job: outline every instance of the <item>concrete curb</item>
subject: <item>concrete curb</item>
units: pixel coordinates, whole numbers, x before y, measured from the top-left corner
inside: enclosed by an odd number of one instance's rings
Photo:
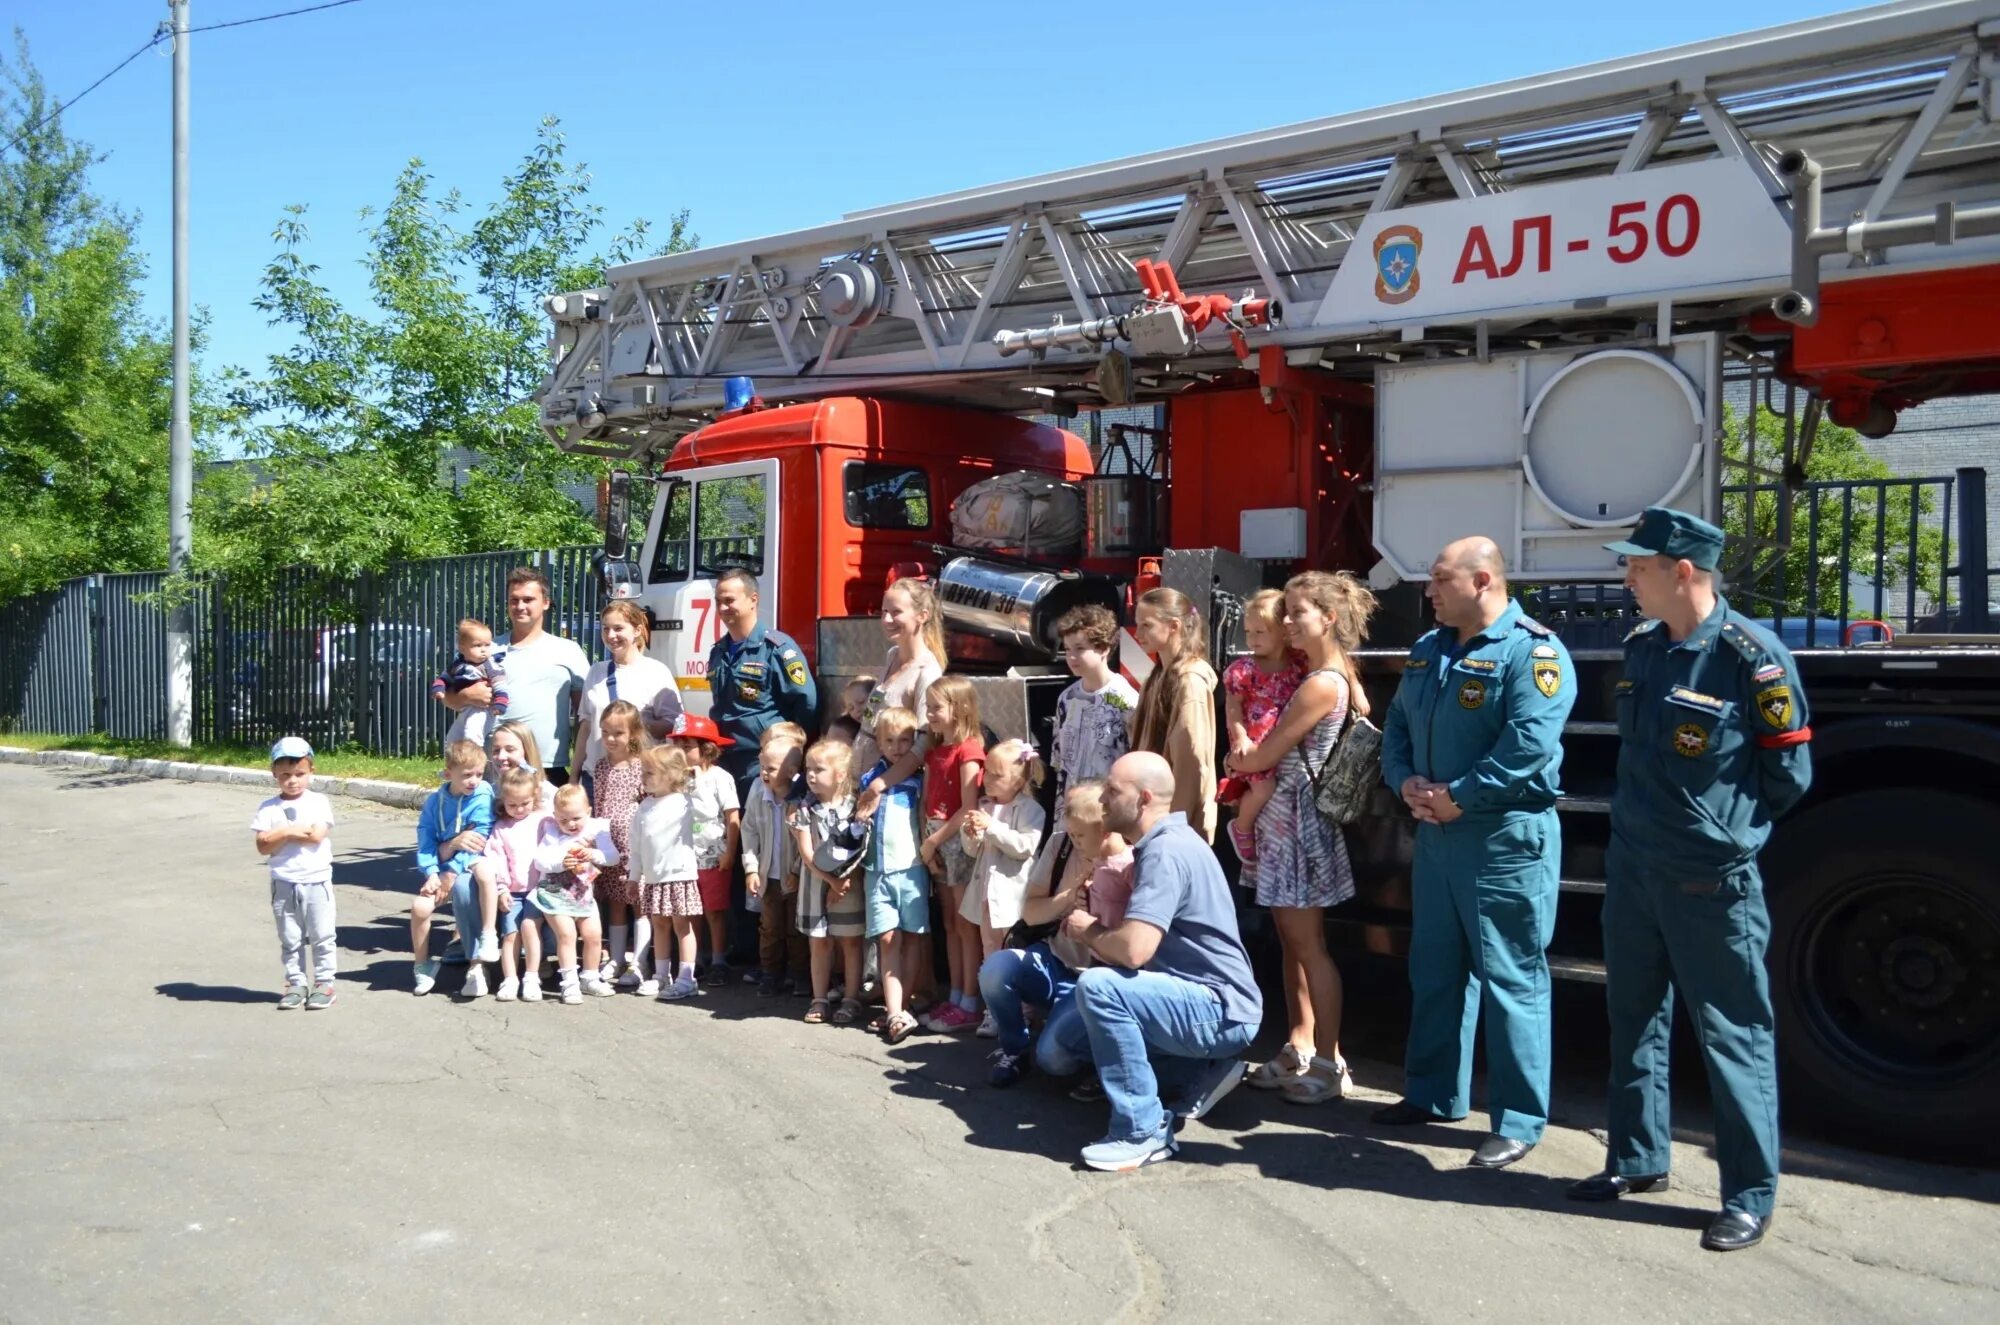
[[[127,772],[156,778],[260,787],[268,790],[272,785],[269,770],[153,759],[144,759],[74,751],[25,749],[0,745],[0,763],[77,766],[105,771]],[[328,795],[339,795],[401,808],[420,809],[429,788],[371,779],[329,776],[315,773],[312,788]]]

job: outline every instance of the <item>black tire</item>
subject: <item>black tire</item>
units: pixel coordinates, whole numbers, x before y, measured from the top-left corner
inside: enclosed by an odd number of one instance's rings
[[[1901,788],[1860,792],[1825,802],[1782,824],[1763,857],[1773,927],[1769,958],[1783,1086],[1781,1114],[1843,1141],[1887,1152],[1967,1161],[2000,1159],[1993,1112],[2000,1095],[2000,876],[1991,853],[2000,839],[2000,804],[1961,794]]]

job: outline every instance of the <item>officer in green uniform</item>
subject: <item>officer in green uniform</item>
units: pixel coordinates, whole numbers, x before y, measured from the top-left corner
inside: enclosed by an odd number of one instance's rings
[[[1440,625],[1413,646],[1385,722],[1382,758],[1385,780],[1417,817],[1409,972],[1413,995],[1404,1099],[1373,1114],[1377,1124],[1398,1125],[1457,1119],[1468,1113],[1474,1032],[1482,1004],[1485,1010],[1491,1134],[1471,1158],[1473,1167],[1503,1168],[1530,1152],[1548,1121],[1551,1060],[1551,986],[1546,956],[1558,899],[1561,834],[1556,810],[1562,732],[1576,696],[1571,662],[1563,644],[1510,599],[1501,552],[1489,539],[1472,538],[1449,545],[1433,564],[1427,592]]]
[[[792,639],[779,631],[766,629],[758,618],[757,579],[746,569],[726,569],[716,581],[716,607],[723,634],[712,647],[706,665],[711,696],[710,716],[734,744],[723,749],[722,764],[746,791],[748,780],[756,775],[761,732],[778,721],[793,721],[813,733],[818,701],[816,686],[803,653]]]
[[[1726,1251],[1757,1245],[1772,1219],[1779,1160],[1773,1017],[1765,965],[1769,920],[1755,859],[1776,817],[1802,799],[1810,783],[1808,712],[1792,657],[1771,633],[1732,610],[1713,583],[1724,535],[1715,525],[1679,511],[1650,507],[1628,540],[1605,545],[1625,558],[1626,582],[1647,620],[1627,637],[1616,702],[1620,746],[1602,915],[1611,1041],[1607,1169],[1570,1189],[1576,1200],[1606,1200],[1666,1186],[1670,1160],[1669,1041],[1675,988],[1695,1019],[1713,1098],[1723,1208],[1704,1233],[1703,1246]]]

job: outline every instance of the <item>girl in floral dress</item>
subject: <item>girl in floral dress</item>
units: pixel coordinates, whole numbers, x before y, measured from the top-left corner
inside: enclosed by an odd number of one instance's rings
[[[1284,597],[1280,591],[1265,588],[1246,600],[1243,625],[1250,654],[1231,662],[1223,674],[1230,755],[1244,755],[1255,749],[1276,725],[1280,713],[1302,683],[1305,675],[1299,655],[1289,647],[1283,627]],[[1253,831],[1257,818],[1271,798],[1276,786],[1276,771],[1232,775],[1224,783],[1219,796],[1226,801],[1237,796],[1237,816],[1228,829],[1239,859],[1247,864],[1256,861]]]

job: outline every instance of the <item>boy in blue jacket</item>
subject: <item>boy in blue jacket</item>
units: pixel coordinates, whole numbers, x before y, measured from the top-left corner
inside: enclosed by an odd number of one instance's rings
[[[487,756],[477,744],[462,740],[451,743],[446,752],[446,781],[424,801],[418,825],[417,868],[425,880],[410,910],[415,994],[424,996],[434,987],[441,962],[429,958],[429,935],[434,912],[449,900],[469,967],[464,991],[471,998],[486,993],[482,962],[497,960],[499,954],[490,896],[484,906],[474,895],[472,864],[483,851],[493,824],[493,791],[483,777]],[[475,940],[475,922],[482,931]]]

